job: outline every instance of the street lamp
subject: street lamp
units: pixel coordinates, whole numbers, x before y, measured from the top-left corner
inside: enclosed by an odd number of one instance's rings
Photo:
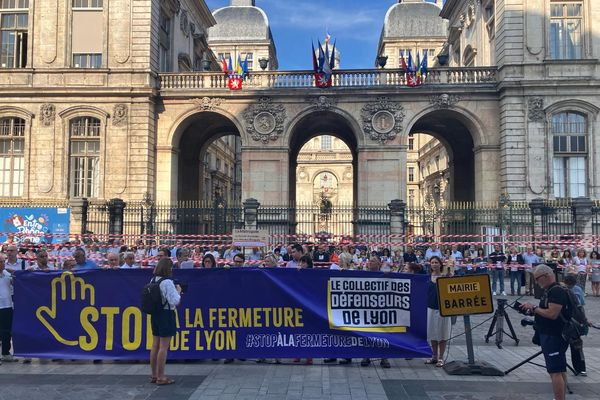
[[[263,57],[258,60],[259,62],[260,67],[263,71],[267,68],[269,61],[269,59]]]

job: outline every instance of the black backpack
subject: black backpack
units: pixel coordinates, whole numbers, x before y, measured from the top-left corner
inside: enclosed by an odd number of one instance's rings
[[[166,303],[165,301],[163,304],[162,297],[160,287],[160,283],[167,278],[162,277],[156,281],[152,281],[144,286],[141,297],[141,309],[144,313],[151,314],[155,314],[161,311]]]
[[[587,335],[589,329],[588,322],[583,306],[580,305],[574,293],[570,289],[560,286],[559,287],[566,292],[568,300],[566,307],[565,314],[561,311],[560,316],[564,324],[562,334],[564,340],[568,342],[579,339],[583,335]],[[565,315],[570,315],[570,318],[566,318]]]

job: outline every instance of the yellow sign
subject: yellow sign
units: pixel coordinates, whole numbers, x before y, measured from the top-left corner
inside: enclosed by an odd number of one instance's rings
[[[459,277],[438,278],[437,281],[440,315],[445,317],[454,316],[480,314],[492,313],[494,310],[491,291],[489,275],[485,274],[478,274]]]
[[[268,245],[269,239],[269,234],[267,230],[238,229],[234,229],[232,233],[233,239],[233,243],[235,246],[246,247],[264,247]]]

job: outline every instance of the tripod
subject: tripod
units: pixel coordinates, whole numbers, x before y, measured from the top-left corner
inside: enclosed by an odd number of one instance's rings
[[[523,365],[527,363],[530,363],[537,366],[544,368],[546,368],[546,365],[539,364],[531,361],[543,353],[542,352],[541,350],[536,353],[521,362],[505,371],[504,370],[504,375],[508,375],[511,372],[517,369]],[[573,394],[573,392],[567,382],[567,391],[569,394]],[[567,362],[567,368],[572,372],[575,374],[575,372],[571,365],[570,366]]]
[[[507,306],[507,299],[497,299],[497,308],[494,315],[491,325],[485,337],[485,342],[489,344],[489,338],[494,335],[496,335],[495,343],[498,348],[502,350],[503,334],[505,334],[515,341],[515,342],[518,347],[519,342],[511,322],[505,310]],[[509,327],[510,334],[504,330],[504,319]],[[495,332],[494,329],[497,325],[497,329]]]

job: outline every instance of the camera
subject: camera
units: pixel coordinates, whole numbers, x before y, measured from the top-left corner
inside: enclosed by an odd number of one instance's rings
[[[535,321],[533,319],[529,318],[523,318],[521,321],[521,326],[525,327],[526,326],[534,326],[535,328]]]
[[[531,311],[529,310],[523,310],[521,307],[524,305],[518,301],[515,301],[511,306],[514,310],[523,315],[529,316],[533,315]]]
[[[523,327],[528,326],[532,326],[534,330],[534,335],[532,338],[532,343],[535,345],[539,346],[540,344],[540,338],[535,322],[535,320],[531,318],[524,318],[521,320],[521,324]]]

